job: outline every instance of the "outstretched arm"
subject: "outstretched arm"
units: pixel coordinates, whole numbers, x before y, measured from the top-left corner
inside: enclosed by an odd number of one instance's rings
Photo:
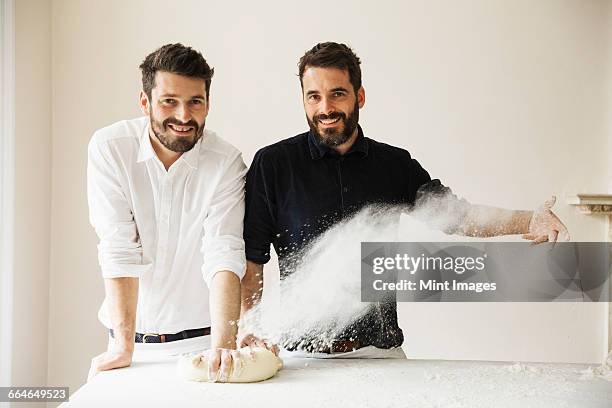
[[[506,235],[522,234],[523,238],[539,243],[548,241],[555,242],[559,239],[563,241],[568,241],[570,237],[566,227],[558,217],[551,210],[556,200],[555,196],[533,211],[527,211],[507,210],[499,208],[477,205],[469,205],[464,219],[457,227],[457,233],[468,236],[481,237],[488,237]]]

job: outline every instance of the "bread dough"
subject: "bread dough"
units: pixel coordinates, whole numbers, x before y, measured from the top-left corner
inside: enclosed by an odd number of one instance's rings
[[[229,378],[228,382],[235,383],[243,383],[263,381],[272,377],[282,366],[282,360],[270,351],[264,348],[253,348],[254,360],[251,356],[251,349],[247,347],[238,350],[241,357],[240,361],[235,363]],[[179,359],[177,366],[177,371],[180,377],[192,381],[212,381],[217,379],[210,379],[208,373],[208,366],[206,354],[199,354],[194,356],[184,356]]]

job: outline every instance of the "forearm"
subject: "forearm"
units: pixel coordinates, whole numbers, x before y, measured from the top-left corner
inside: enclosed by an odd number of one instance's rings
[[[254,306],[260,302],[263,289],[263,265],[252,262],[247,260],[247,264],[245,276],[243,278],[241,284],[241,299],[242,315],[243,315]]]
[[[212,280],[209,294],[211,321],[211,348],[221,348],[236,349],[237,324],[240,314],[240,292],[241,282],[237,275],[229,271],[222,271],[215,274]]]
[[[133,351],[134,347],[135,329],[135,325],[139,283],[138,278],[125,277],[121,278],[109,278],[105,279],[105,289],[107,297],[109,310],[116,346],[122,350]]]
[[[531,219],[533,215],[533,211],[528,211],[510,210],[493,207],[478,205],[470,205],[465,218],[459,226],[457,232],[463,235],[477,237],[490,237],[504,235],[524,234],[528,232]]]

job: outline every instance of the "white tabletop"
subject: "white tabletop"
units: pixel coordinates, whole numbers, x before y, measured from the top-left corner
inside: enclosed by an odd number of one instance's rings
[[[327,360],[295,358],[285,359],[285,366],[274,378],[260,383],[246,384],[220,384],[189,382],[178,378],[175,372],[176,357],[158,357],[135,361],[131,367],[101,373],[73,394],[69,403],[62,404],[63,408],[82,407],[231,407],[267,408],[284,406],[293,408],[304,407],[471,407],[612,407],[612,382],[597,378],[587,378],[580,372],[588,366],[573,365],[394,360]]]

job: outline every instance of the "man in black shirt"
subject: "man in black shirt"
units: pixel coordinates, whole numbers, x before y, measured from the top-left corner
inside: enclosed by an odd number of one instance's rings
[[[292,256],[331,226],[369,204],[414,204],[417,194],[426,191],[435,193],[451,191],[437,180],[433,180],[408,151],[367,138],[358,124],[359,110],[365,104],[365,91],[361,84],[360,60],[347,45],[330,42],[318,44],[301,57],[299,68],[304,107],[310,131],[268,146],[257,152],[247,175],[244,235],[248,270],[242,282],[242,301],[243,313],[258,302],[263,282],[263,265],[270,260],[270,244],[274,245],[279,258],[281,278],[288,276],[295,267]],[[487,208],[492,217],[485,222],[474,216],[485,207],[472,205],[463,200],[451,232],[472,236],[488,236],[519,234],[536,242],[569,238],[563,223],[549,210],[555,199],[536,211],[515,211]],[[367,347],[382,351],[376,356],[385,357],[385,350],[397,349],[403,343],[403,334],[397,323],[396,303],[386,303],[359,319],[327,346],[317,345],[311,349],[301,341],[299,346],[305,350],[327,353],[340,353]],[[284,348],[295,349],[296,344],[283,344]]]

